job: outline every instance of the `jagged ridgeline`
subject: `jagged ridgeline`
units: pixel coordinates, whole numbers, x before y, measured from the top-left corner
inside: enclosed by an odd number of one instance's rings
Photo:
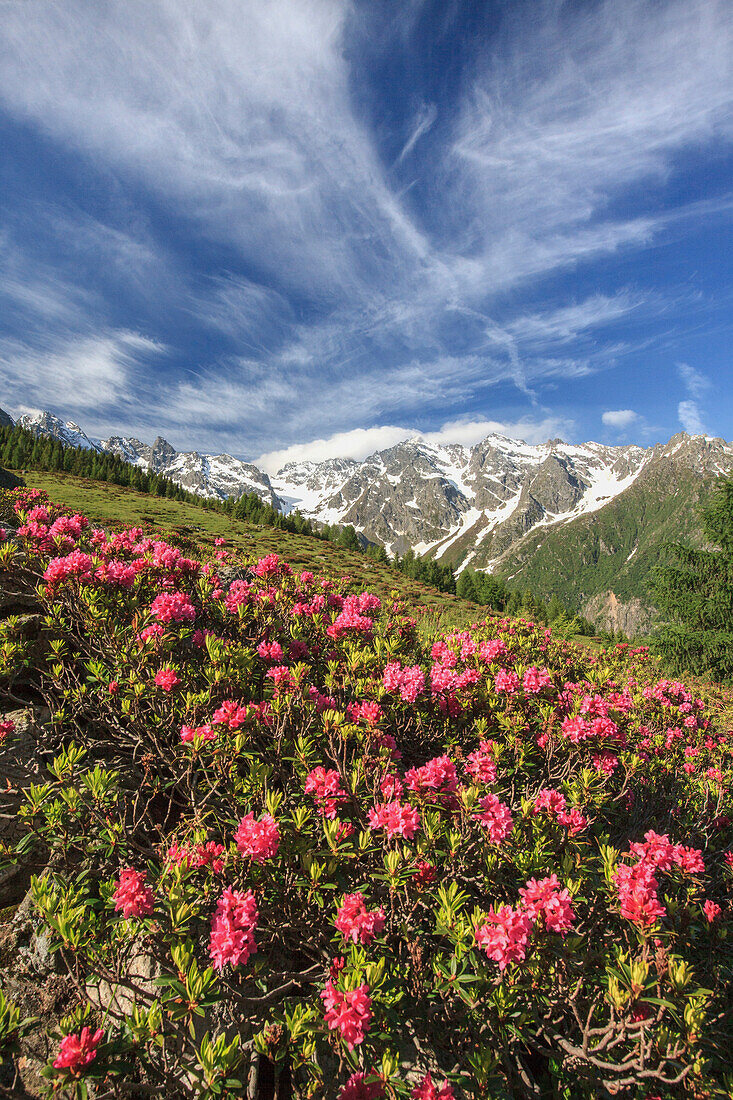
[[[634,445],[615,447],[592,443],[571,446],[557,439],[535,446],[493,434],[472,447],[430,444],[418,437],[358,461],[347,459],[290,463],[271,475],[230,455],[207,455],[195,451],[179,452],[160,437],[150,446],[129,438],[91,439],[79,426],[45,413],[19,420],[29,430],[102,453],[115,454],[141,469],[167,477],[187,490],[218,501],[253,493],[284,518],[299,513],[303,520],[319,526],[352,527],[361,543],[384,547],[389,556],[413,554],[459,573],[467,569],[502,576],[513,590],[531,590],[539,600],[559,599],[569,608],[610,629],[636,634],[647,629],[652,618],[648,578],[664,543],[678,539],[699,545],[697,510],[720,474],[733,472],[733,445],[721,439],[678,434],[667,443],[645,448]]]

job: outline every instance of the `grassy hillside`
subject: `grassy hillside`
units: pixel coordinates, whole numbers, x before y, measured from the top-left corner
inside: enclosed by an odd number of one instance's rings
[[[146,495],[132,489],[61,473],[30,470],[23,475],[28,486],[44,490],[58,504],[71,507],[107,526],[148,525],[163,537],[190,544],[192,550],[212,550],[215,538],[225,538],[229,549],[259,557],[275,551],[296,569],[319,571],[336,576],[349,575],[360,588],[367,588],[384,599],[395,590],[412,606],[424,629],[460,627],[485,616],[486,609],[407,577],[392,567],[373,561],[364,555],[329,542],[294,534],[267,526],[258,526],[194,504]]]
[[[649,578],[666,542],[677,541],[693,544],[699,542],[699,521],[695,510],[712,489],[715,479],[702,477],[691,470],[677,468],[671,480],[668,470],[660,469],[643,476],[620,496],[599,511],[553,530],[543,529],[527,536],[519,548],[503,558],[500,564],[501,572],[515,584],[527,586],[540,596],[554,593],[571,607],[579,610],[590,596],[612,589],[620,601],[638,596],[647,601]]]

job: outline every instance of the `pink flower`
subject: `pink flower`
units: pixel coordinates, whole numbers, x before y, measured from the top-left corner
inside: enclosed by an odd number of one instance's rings
[[[491,754],[493,742],[482,740],[477,750],[468,755],[465,767],[467,772],[476,783],[490,784],[495,782],[497,775],[496,765]]]
[[[188,596],[184,593],[173,592],[171,593],[162,593],[155,598],[150,609],[152,616],[162,623],[194,622],[196,615],[196,611]]]
[[[280,575],[286,576],[291,574],[291,569],[286,563],[282,563],[278,555],[273,552],[258,561],[253,569],[254,574],[261,578],[271,578]]]
[[[181,740],[184,742],[193,742],[196,738],[203,742],[215,740],[217,735],[210,725],[206,724],[196,727],[192,727],[184,724],[181,728]]]
[[[522,684],[523,689],[526,694],[538,694],[544,689],[552,686],[552,680],[548,671],[546,668],[541,670],[534,666],[530,666],[524,673]]]
[[[168,852],[168,860],[175,865],[198,869],[210,866],[215,873],[220,873],[224,868],[224,857],[226,849],[224,845],[210,841],[206,843],[196,844],[192,846],[172,844]]]
[[[533,815],[545,810],[551,815],[556,815],[560,812],[565,810],[566,802],[564,795],[560,792],[551,788],[544,788],[538,794],[536,798],[533,810]]]
[[[368,811],[369,829],[383,829],[387,834],[389,840],[398,835],[403,836],[409,840],[413,838],[419,827],[420,821],[420,816],[410,803],[402,803],[397,800],[386,803],[381,803]]]
[[[562,721],[561,730],[564,736],[571,742],[576,744],[592,736],[591,725],[578,715],[577,716],[567,717]]]
[[[212,918],[209,952],[214,968],[220,971],[228,964],[235,966],[246,964],[251,954],[256,952],[257,946],[254,936],[258,915],[255,898],[251,890],[246,893],[227,887],[217,903],[217,908]]]
[[[378,935],[382,932],[385,922],[385,914],[382,908],[367,911],[363,894],[357,892],[345,896],[336,916],[335,925],[347,941],[351,939],[353,943],[368,944]]]
[[[658,883],[654,875],[652,865],[642,861],[632,866],[624,865],[619,866],[614,876],[618,892],[621,916],[642,927],[654,926],[659,917],[665,916],[665,910],[658,900]]]
[[[240,853],[261,864],[276,856],[280,842],[280,834],[278,826],[271,814],[264,814],[260,821],[255,820],[254,813],[251,812],[242,818],[235,834],[235,840]]]
[[[363,721],[367,726],[374,727],[384,716],[382,709],[377,702],[367,700],[360,704],[352,704],[352,714],[354,722]]]
[[[266,677],[274,682],[276,690],[276,694],[280,694],[292,686],[292,681],[290,669],[287,665],[280,665],[270,668],[266,673]]]
[[[514,695],[519,691],[519,679],[516,673],[512,670],[500,669],[495,678],[495,687],[497,692],[501,694]]]
[[[139,872],[130,867],[121,872],[117,887],[113,896],[116,911],[122,910],[124,920],[133,917],[140,917],[152,915],[154,908],[154,895],[152,889],[145,884],[146,877],[145,872]]]
[[[340,992],[329,979],[320,995],[325,1007],[324,1019],[330,1030],[338,1029],[349,1050],[362,1043],[366,1035],[371,1018],[371,999],[369,995],[369,986],[365,983],[352,991]]]
[[[414,703],[425,688],[425,675],[422,669],[418,666],[402,668],[399,661],[389,663],[385,668],[383,675],[383,684],[387,691],[393,694],[399,693],[402,700]]]
[[[214,713],[212,719],[212,724],[221,724],[232,730],[239,728],[247,718],[247,708],[232,700],[226,700]]]
[[[278,662],[282,661],[284,655],[282,647],[278,641],[270,643],[266,641],[262,641],[257,647],[258,654],[262,659],[267,661]]]
[[[67,1069],[75,1074],[95,1060],[97,1053],[97,1048],[103,1036],[103,1030],[97,1029],[93,1034],[90,1028],[85,1025],[79,1035],[71,1034],[64,1036],[60,1043],[59,1052],[53,1063],[55,1069]]]
[[[572,928],[574,917],[570,892],[565,888],[561,888],[557,875],[553,874],[549,877],[539,880],[531,878],[519,892],[525,909],[536,918],[541,914],[544,916],[545,926],[548,931],[559,932],[564,934]]]
[[[339,772],[334,769],[326,770],[323,766],[319,766],[310,772],[306,779],[305,786],[305,793],[313,796],[320,811],[326,817],[332,820],[336,817],[338,803],[347,797],[347,793],[343,789]]]
[[[478,801],[480,811],[474,812],[472,816],[483,825],[487,827],[491,843],[498,845],[511,834],[513,827],[513,819],[509,807],[493,794],[489,793]]]
[[[411,1094],[412,1100],[454,1100],[454,1093],[450,1085],[446,1082],[443,1087],[439,1090],[433,1082],[432,1077],[429,1071],[421,1082],[415,1086]]]
[[[242,580],[234,580],[230,586],[224,602],[227,611],[233,615],[237,614],[239,609],[249,603],[251,599],[251,587],[248,581]]]
[[[90,582],[94,574],[91,556],[75,549],[73,552],[64,557],[58,557],[51,560],[44,574],[44,580],[51,585],[75,578],[83,582]]]
[[[10,719],[6,720],[0,722],[0,743],[5,739],[5,737],[15,732],[16,727],[14,721]]]
[[[108,693],[112,695],[117,694],[119,690],[119,683],[115,680],[111,680],[108,685]]]
[[[487,956],[498,963],[499,969],[503,971],[510,962],[519,962],[524,960],[528,943],[535,921],[533,914],[522,907],[513,908],[502,904],[498,910],[492,909],[487,916],[485,922],[476,929],[476,944],[486,952]]]
[[[560,810],[557,814],[557,823],[567,828],[570,835],[575,835],[585,829],[588,824],[588,819],[578,808],[574,807],[568,812]]]
[[[601,773],[607,775],[611,775],[619,765],[619,761],[617,757],[609,752],[606,751],[595,754],[592,758],[593,766]]]
[[[703,911],[708,922],[712,924],[720,915],[722,911],[721,906],[709,899],[704,902]]]
[[[495,639],[479,644],[479,655],[482,660],[488,663],[496,661],[506,655],[507,651],[506,643],[500,639]]]
[[[169,667],[165,667],[158,670],[155,675],[154,680],[155,684],[168,693],[181,682],[175,670]]]
[[[436,866],[423,859],[416,861],[413,877],[417,886],[422,889],[433,884],[437,876]]]
[[[423,794],[433,791],[444,793],[452,793],[457,789],[458,779],[455,766],[446,754],[429,761],[421,767],[408,770],[405,777],[409,789],[416,793]]]
[[[365,1072],[357,1071],[349,1077],[348,1081],[344,1084],[338,1094],[337,1100],[380,1100],[384,1095],[384,1088],[381,1080],[367,1081]]]

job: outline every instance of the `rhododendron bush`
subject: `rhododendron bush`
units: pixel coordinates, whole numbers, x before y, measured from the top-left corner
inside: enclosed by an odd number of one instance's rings
[[[0,638],[0,661],[6,690],[40,693],[50,706],[47,777],[25,791],[24,835],[5,859],[36,864],[31,903],[75,992],[76,1005],[51,1036],[48,1088],[74,1096],[94,1081],[97,1095],[253,1096],[274,1078],[299,1098],[730,1096],[731,1007],[731,739],[683,684],[662,679],[645,651],[621,647],[591,656],[528,622],[495,618],[424,644],[406,608],[309,573],[297,575],[273,553],[257,562],[200,562],[136,530],[108,532],[25,495],[17,521],[18,535],[0,546],[5,581],[36,594],[43,611],[41,652],[9,619]]]

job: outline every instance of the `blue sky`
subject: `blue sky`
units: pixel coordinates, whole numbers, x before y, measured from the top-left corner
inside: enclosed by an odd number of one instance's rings
[[[492,429],[538,442],[553,437],[648,444],[684,429],[733,438],[733,372],[730,355],[733,236],[733,7],[725,0],[603,0],[571,3],[474,0],[35,0],[32,4],[3,1],[0,46],[0,405],[14,412],[47,407],[100,435],[121,431],[148,440],[161,433],[176,445],[263,459],[271,469],[288,457],[360,456],[419,431],[438,439],[473,442]]]

